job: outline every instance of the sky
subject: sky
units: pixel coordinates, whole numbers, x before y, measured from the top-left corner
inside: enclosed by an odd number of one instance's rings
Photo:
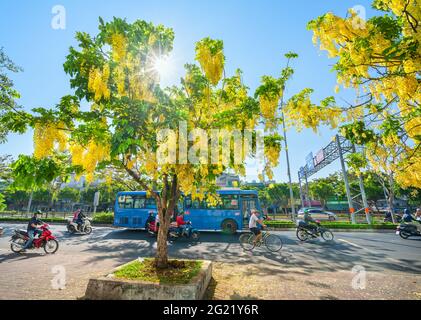
[[[306,0],[285,1],[281,0],[135,0],[85,0],[37,1],[1,0],[0,5],[0,45],[11,59],[25,71],[11,76],[21,96],[18,103],[28,110],[40,106],[50,108],[57,104],[62,96],[72,93],[67,76],[62,67],[70,46],[77,46],[74,36],[77,31],[83,31],[95,35],[98,30],[98,16],[106,21],[111,20],[113,16],[123,18],[130,22],[140,19],[174,28],[175,37],[171,72],[162,79],[162,85],[178,84],[183,72],[183,64],[194,61],[195,43],[206,36],[223,40],[227,75],[232,75],[237,68],[242,69],[244,82],[253,94],[263,75],[279,76],[280,70],[285,64],[284,53],[291,51],[297,52],[300,58],[292,63],[296,73],[286,87],[286,99],[307,87],[315,89],[313,97],[316,102],[328,96],[335,96],[338,104],[353,103],[354,93],[349,91],[334,92],[336,81],[335,73],[331,71],[334,61],[313,45],[311,32],[306,29],[307,22],[329,11],[344,17],[348,9],[357,6],[363,15],[369,18],[376,14],[370,7],[371,1],[327,0],[314,1]],[[287,132],[293,181],[298,181],[298,169],[304,165],[306,156],[311,152],[315,153],[329,143],[337,132],[323,127],[317,135],[311,129],[297,132],[293,129]],[[7,143],[0,145],[0,155],[10,154],[16,158],[20,154],[31,154],[33,150],[31,130],[23,135],[10,135]],[[59,4],[65,9],[65,29],[56,29],[51,26],[56,14],[52,9]],[[280,165],[275,171],[275,181],[287,182],[286,154],[282,152]],[[340,169],[340,163],[333,163],[311,178],[316,178],[325,176]],[[256,173],[248,172],[247,180],[255,180]]]

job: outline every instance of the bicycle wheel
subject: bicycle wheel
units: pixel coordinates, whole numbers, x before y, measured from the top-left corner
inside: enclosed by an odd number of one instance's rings
[[[322,232],[321,230],[321,235],[324,240],[327,241],[331,241],[335,238],[334,237],[333,233],[329,230],[323,230]]]
[[[255,246],[253,242],[254,238],[254,234],[250,233],[243,233],[240,237],[239,239],[241,247],[246,251],[250,251],[254,249]]]
[[[281,238],[275,235],[271,234],[265,238],[265,244],[268,250],[272,252],[276,252],[280,251],[283,245]]]

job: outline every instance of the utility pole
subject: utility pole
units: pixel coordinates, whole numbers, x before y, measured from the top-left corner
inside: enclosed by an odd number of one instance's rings
[[[339,135],[336,135],[336,139],[339,155],[340,162],[341,164],[344,181],[346,190],[347,197],[348,201],[349,209],[351,216],[352,224],[356,224],[355,213],[355,209],[353,206],[352,196],[351,193],[348,179],[342,149],[340,141]]]
[[[30,196],[27,207],[27,214],[30,214],[30,210],[32,203],[33,195],[33,191],[31,191]]]
[[[300,194],[301,206],[304,207],[304,196],[302,186],[301,180],[301,176],[299,172],[298,176],[299,184]]]
[[[362,199],[367,222],[369,224],[371,224],[371,217],[367,199],[365,191],[363,177],[361,171],[359,174],[359,186]],[[352,145],[353,151],[355,154],[357,151],[355,145]]]

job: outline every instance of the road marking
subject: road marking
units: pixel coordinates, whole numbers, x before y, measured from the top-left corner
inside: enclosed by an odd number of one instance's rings
[[[373,254],[376,254],[376,252],[361,246],[346,240],[342,239],[338,239],[338,240],[346,243],[350,245],[366,251]],[[403,262],[396,259],[388,257],[386,257],[383,259],[388,260],[394,263],[400,264]]]
[[[342,239],[338,239],[338,240],[346,243],[350,245],[358,248],[368,250],[358,245],[346,240]]]

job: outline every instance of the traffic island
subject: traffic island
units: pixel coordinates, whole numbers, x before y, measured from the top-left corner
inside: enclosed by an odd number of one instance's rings
[[[103,277],[90,279],[86,291],[84,298],[88,300],[202,300],[212,277],[212,262],[205,260],[170,260],[168,268],[163,270],[157,269],[154,263],[154,259],[146,259],[140,258],[136,260],[121,266],[116,269],[111,273]]]

